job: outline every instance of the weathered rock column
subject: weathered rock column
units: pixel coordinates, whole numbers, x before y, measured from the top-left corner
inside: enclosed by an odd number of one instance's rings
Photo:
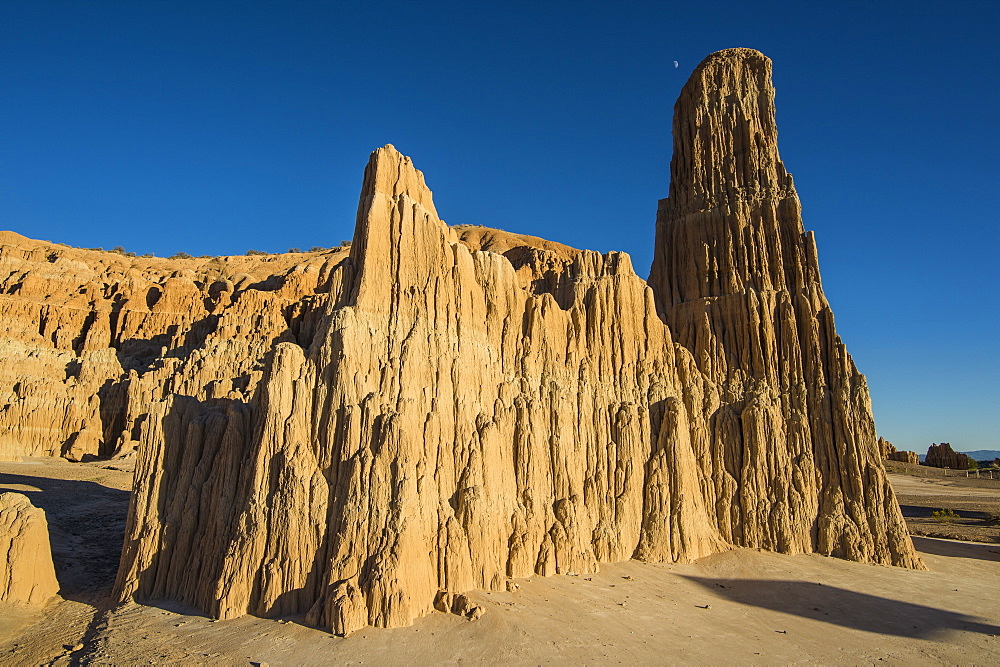
[[[723,537],[737,544],[786,552],[817,551],[856,560],[921,568],[892,491],[878,450],[867,385],[835,331],[833,316],[822,290],[813,235],[803,230],[798,195],[778,153],[770,60],[751,49],[729,49],[710,55],[695,70],[676,103],[673,125],[674,146],[669,197],[659,203],[654,261],[649,281],[656,294],[659,308],[678,341],[692,353],[700,370],[719,385],[723,404],[713,416],[712,451],[716,511]]]

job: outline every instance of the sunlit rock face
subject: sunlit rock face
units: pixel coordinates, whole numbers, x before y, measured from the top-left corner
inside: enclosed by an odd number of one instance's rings
[[[366,172],[352,254],[339,268],[341,290],[330,298],[309,346],[281,341],[269,355],[253,406],[224,412],[175,400],[160,416],[165,431],[140,453],[135,500],[119,583],[122,593],[179,598],[222,618],[244,614],[279,615],[310,610],[316,623],[343,633],[366,625],[399,626],[432,609],[437,592],[503,588],[508,577],[594,571],[599,563],[639,557],[657,561],[687,560],[727,548],[704,501],[702,470],[692,442],[709,428],[700,405],[714,392],[657,315],[651,288],[633,272],[628,255],[515,245],[520,239],[462,230],[470,246],[438,218],[423,178],[408,159],[389,146],[374,152]],[[487,242],[506,254],[473,249]]]
[[[717,387],[720,405],[711,412],[707,448],[714,462],[703,488],[724,540],[735,544],[785,552],[816,551],[850,559],[914,567],[919,565],[881,462],[867,386],[835,330],[833,316],[821,286],[814,236],[803,228],[799,198],[778,153],[770,60],[751,49],[728,49],[711,55],[702,62],[684,87],[675,107],[670,196],[659,205],[654,261],[649,279],[662,315],[678,342],[692,354],[699,370]]]
[[[41,325],[36,346],[92,369],[73,378],[36,370],[40,386],[72,403],[97,388],[97,403],[88,408],[82,452],[120,453],[138,446],[135,487],[117,586],[121,598],[180,600],[219,618],[307,613],[311,622],[342,634],[368,625],[398,627],[438,607],[463,609],[461,591],[503,588],[508,577],[593,572],[600,564],[634,558],[655,562],[687,561],[735,546],[830,554],[860,561],[920,567],[882,467],[865,385],[836,335],[820,284],[813,238],[804,233],[792,180],[778,158],[769,61],[757,52],[738,48],[712,55],[696,70],[677,103],[670,197],[659,204],[654,265],[648,283],[637,276],[627,255],[576,250],[556,243],[479,227],[449,227],[439,218],[422,173],[390,145],[373,152],[365,174],[351,249],[244,261],[247,279],[235,275],[236,265],[193,261],[189,269],[94,263],[92,257],[73,258],[88,284],[78,310],[59,301],[66,332]],[[16,297],[43,303],[46,289],[20,287]],[[21,304],[20,327],[31,331],[31,307]]]
[[[222,399],[242,403],[250,401],[262,374],[262,359],[277,341],[308,337],[313,314],[329,295],[336,265],[348,254],[343,248],[303,253],[204,258],[173,258],[137,257],[115,252],[80,249],[26,238],[11,232],[0,232],[0,405],[0,460],[27,456],[62,456],[71,460],[128,453],[149,436],[151,405],[169,395],[187,395],[200,401]]]

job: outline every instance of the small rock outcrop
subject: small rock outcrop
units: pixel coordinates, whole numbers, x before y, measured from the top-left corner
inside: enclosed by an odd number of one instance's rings
[[[28,498],[21,493],[8,492],[0,494],[0,552],[7,557],[0,561],[0,603],[27,605],[41,605],[53,598],[59,590],[52,559],[47,523],[44,511],[33,506]]]
[[[887,456],[887,459],[906,463],[916,465],[920,464],[919,456],[916,452],[908,451],[894,451]]]
[[[924,460],[924,465],[942,468],[948,468],[958,470],[967,470],[971,468],[971,460],[966,454],[954,451],[949,443],[943,443],[939,444],[933,444],[929,447]]]
[[[882,437],[878,437],[878,449],[882,457],[887,459],[891,457],[892,454],[897,452],[896,447],[890,442]]]

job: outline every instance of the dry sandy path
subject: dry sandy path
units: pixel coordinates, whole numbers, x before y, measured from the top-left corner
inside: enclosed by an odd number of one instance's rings
[[[340,662],[398,664],[418,662],[621,663],[993,663],[1000,662],[1000,622],[1000,545],[914,538],[930,571],[922,572],[859,564],[813,555],[786,556],[743,549],[716,555],[692,564],[654,565],[631,562],[607,566],[594,576],[537,578],[521,581],[517,592],[471,594],[489,612],[476,622],[437,612],[402,630],[368,629],[343,639],[296,623],[246,617],[220,623],[170,604],[146,606],[132,604],[108,613],[98,610],[107,605],[107,552],[84,554],[93,540],[104,534],[103,544],[119,540],[128,472],[103,469],[107,463],[78,465],[58,463],[0,464],[0,490],[18,484],[49,512],[63,561],[57,570],[72,599],[52,604],[41,618],[0,617],[0,664],[327,664]],[[99,577],[88,585],[84,564],[96,565]],[[87,562],[71,563],[75,552]],[[88,513],[90,523],[73,523]]]
[[[887,473],[896,495],[915,495],[949,497],[961,496],[974,497],[988,499],[995,503],[1000,502],[1000,482],[993,484],[996,488],[985,488],[981,486],[970,486],[978,482],[985,485],[988,480],[966,480],[962,478],[947,478],[939,479],[913,476],[903,474]]]

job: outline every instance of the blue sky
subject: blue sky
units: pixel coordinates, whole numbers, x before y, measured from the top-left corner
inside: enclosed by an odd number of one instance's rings
[[[122,246],[138,253],[226,254],[335,244],[351,237],[363,167],[371,150],[392,142],[425,172],[440,214],[447,222],[485,224],[597,250],[626,250],[644,276],[651,260],[656,200],[668,194],[671,106],[694,66],[711,51],[740,45],[759,49],[774,60],[781,153],[799,188],[806,227],[816,231],[824,282],[841,334],[870,384],[879,432],[900,447],[924,452],[931,442],[949,441],[958,449],[1000,448],[1000,307],[998,269],[1000,2],[403,2],[51,2],[0,2],[0,226],[33,237],[88,247]]]

